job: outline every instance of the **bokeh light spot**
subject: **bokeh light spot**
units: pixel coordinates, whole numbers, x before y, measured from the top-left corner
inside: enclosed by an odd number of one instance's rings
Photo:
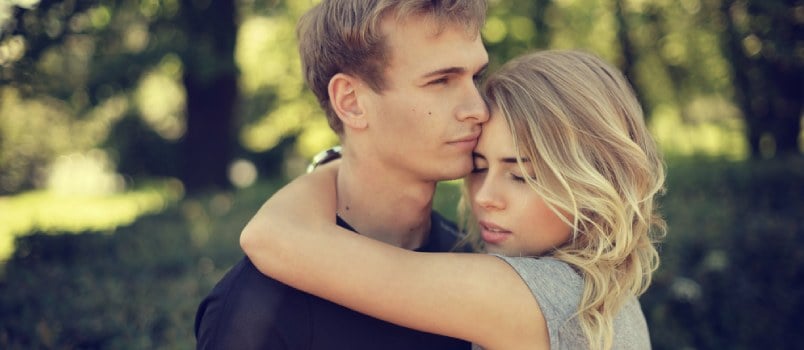
[[[243,159],[238,159],[230,164],[228,175],[230,182],[235,186],[239,188],[245,188],[254,184],[258,176],[258,172],[256,166],[250,161]]]

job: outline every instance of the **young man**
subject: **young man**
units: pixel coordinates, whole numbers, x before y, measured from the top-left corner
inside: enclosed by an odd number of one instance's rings
[[[446,251],[452,247],[459,235],[453,226],[432,211],[431,204],[437,181],[462,177],[472,169],[471,151],[476,144],[483,123],[488,119],[488,112],[475,83],[489,61],[478,32],[485,18],[486,0],[433,1],[429,0],[376,1],[358,0],[324,0],[300,19],[298,34],[305,77],[326,112],[331,127],[341,138],[342,156],[337,183],[339,224],[362,235],[404,248],[425,251]],[[220,282],[200,306],[196,318],[198,349],[469,349],[466,342],[401,327],[366,316],[294,289],[262,275],[245,257]]]

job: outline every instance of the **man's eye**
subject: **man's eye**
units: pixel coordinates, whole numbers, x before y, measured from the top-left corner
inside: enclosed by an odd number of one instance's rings
[[[485,68],[473,75],[473,77],[472,77],[475,82],[476,83],[480,83],[483,79],[487,71],[486,68]]]
[[[428,84],[431,85],[438,85],[445,84],[448,82],[448,78],[447,77],[443,77],[429,82]]]

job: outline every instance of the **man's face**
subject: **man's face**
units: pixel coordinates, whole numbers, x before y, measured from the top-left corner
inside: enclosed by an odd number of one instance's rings
[[[480,134],[482,123],[488,120],[488,110],[477,88],[477,81],[486,68],[489,58],[478,33],[469,33],[461,26],[447,26],[442,32],[436,32],[434,25],[422,18],[412,18],[400,23],[388,18],[383,25],[390,56],[389,64],[385,70],[386,89],[378,94],[371,94],[367,99],[371,117],[367,131],[376,156],[385,170],[396,170],[399,176],[411,176],[413,180],[435,181],[459,178],[469,173],[472,168],[471,153]]]

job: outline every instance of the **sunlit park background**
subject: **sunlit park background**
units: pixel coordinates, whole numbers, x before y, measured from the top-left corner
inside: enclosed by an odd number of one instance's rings
[[[315,0],[213,0],[0,0],[0,349],[186,349],[194,347],[193,320],[197,303],[241,254],[236,240],[240,230],[266,197],[303,169],[311,155],[337,142],[310,92],[303,85],[295,42],[295,21]],[[804,342],[804,294],[804,169],[802,123],[804,80],[804,3],[799,0],[492,0],[483,34],[494,67],[525,51],[548,48],[581,48],[597,53],[622,69],[634,85],[644,107],[649,126],[666,155],[669,173],[667,194],[661,200],[671,230],[661,248],[663,264],[642,302],[656,349],[707,349],[800,348]],[[441,184],[434,206],[454,218],[458,182]]]

